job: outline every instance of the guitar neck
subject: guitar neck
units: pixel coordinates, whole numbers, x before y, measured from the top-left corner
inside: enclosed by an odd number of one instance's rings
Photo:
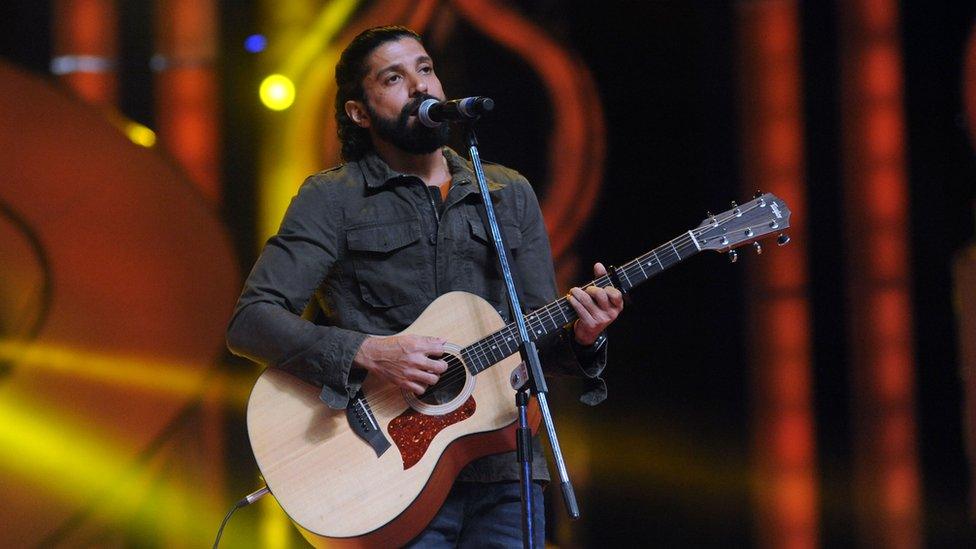
[[[625,293],[656,275],[699,252],[701,248],[692,231],[689,231],[613,270],[615,276],[607,275],[598,278],[583,286],[616,287]],[[522,341],[516,323],[512,322],[503,328],[464,348],[462,355],[472,374],[477,374],[518,351]],[[578,315],[564,296],[523,317],[531,340],[536,342],[577,319]]]

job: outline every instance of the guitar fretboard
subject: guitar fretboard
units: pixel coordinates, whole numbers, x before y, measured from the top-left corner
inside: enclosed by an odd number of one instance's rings
[[[610,287],[619,284],[618,289],[625,292],[669,268],[699,252],[701,248],[690,231],[615,269],[616,282],[608,275],[597,278],[584,286]],[[461,354],[471,373],[477,374],[518,351],[522,341],[516,323],[512,323],[461,350]],[[532,341],[538,341],[577,319],[578,315],[565,296],[535,311],[524,316],[529,336]]]

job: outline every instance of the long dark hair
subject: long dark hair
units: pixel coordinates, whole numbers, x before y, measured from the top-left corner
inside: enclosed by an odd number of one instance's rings
[[[358,34],[342,52],[335,69],[335,76],[337,87],[335,109],[338,137],[341,144],[341,156],[346,161],[354,161],[360,159],[374,147],[367,130],[356,125],[345,112],[345,103],[350,100],[365,101],[363,86],[363,81],[369,70],[367,59],[376,48],[385,43],[398,40],[404,37],[410,37],[422,43],[422,38],[415,32],[403,26],[382,26],[368,29]]]

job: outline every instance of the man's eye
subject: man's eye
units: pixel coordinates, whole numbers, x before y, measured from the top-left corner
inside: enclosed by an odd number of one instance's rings
[[[397,81],[401,78],[401,76],[397,74],[395,74],[388,77],[387,76],[386,82],[387,84],[391,84],[396,82]]]
[[[420,72],[424,74],[429,74],[433,72],[433,68],[429,66],[425,66],[420,68]]]

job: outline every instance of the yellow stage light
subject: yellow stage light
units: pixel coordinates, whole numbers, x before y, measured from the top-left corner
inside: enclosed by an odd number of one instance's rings
[[[260,85],[259,94],[264,105],[270,109],[278,111],[284,110],[291,106],[295,99],[295,87],[292,81],[286,76],[279,74],[272,74],[265,78]]]
[[[125,524],[148,531],[166,530],[173,541],[182,546],[199,546],[210,541],[224,504],[219,495],[195,493],[191,487],[164,479],[154,467],[138,461],[124,442],[72,417],[70,413],[45,407],[32,401],[30,397],[5,391],[0,406],[0,470],[3,475],[17,475],[42,493],[50,494],[70,504],[95,503],[90,520],[112,525]],[[172,520],[180,520],[163,527],[158,523]],[[149,513],[140,514],[138,510],[149,508]],[[182,521],[181,516],[193,517],[188,521]]]
[[[258,187],[258,233],[256,242],[262,244],[276,232],[286,209],[301,182],[308,175],[322,169],[321,144],[314,136],[320,135],[323,128],[322,113],[328,111],[334,79],[334,69],[342,44],[333,44],[362,2],[358,0],[334,0],[324,3],[314,0],[264,0],[266,12],[275,15],[268,28],[268,35],[276,44],[265,57],[270,63],[266,70],[288,76],[303,92],[287,112],[268,120],[261,152]],[[309,21],[306,27],[298,29],[293,22],[298,19]]]
[[[250,387],[249,382],[225,375],[211,365],[182,363],[147,357],[114,355],[95,353],[74,348],[27,342],[10,339],[0,339],[0,362],[10,362],[19,367],[99,382],[119,386],[130,387],[134,390],[149,390],[157,393],[191,397],[202,395],[217,385],[227,391],[224,398],[236,404],[246,402]]]
[[[126,123],[124,130],[128,138],[134,143],[148,148],[154,146],[156,142],[156,135],[154,131],[138,122],[131,122]]]
[[[259,503],[260,517],[258,528],[258,533],[261,547],[268,549],[287,549],[292,546],[291,540],[296,536],[289,518],[280,507],[276,500],[271,497],[266,497],[261,499]]]

